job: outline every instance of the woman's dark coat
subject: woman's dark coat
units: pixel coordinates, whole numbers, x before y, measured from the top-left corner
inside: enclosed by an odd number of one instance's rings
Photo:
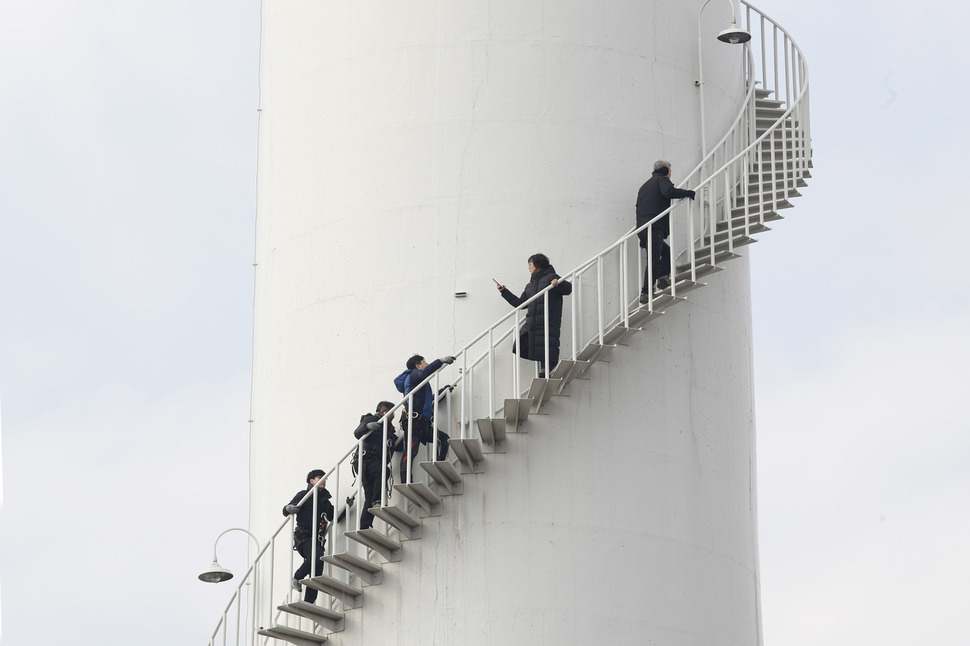
[[[540,297],[526,307],[526,317],[520,332],[518,347],[520,357],[527,360],[544,361],[544,323],[545,297]],[[553,366],[558,361],[562,315],[563,297],[572,293],[572,285],[567,281],[560,281],[549,293],[549,348]],[[560,278],[551,265],[546,268],[535,272],[526,286],[521,296],[517,297],[507,289],[503,289],[500,293],[503,298],[514,307],[518,307],[524,302],[550,285],[552,280]]]

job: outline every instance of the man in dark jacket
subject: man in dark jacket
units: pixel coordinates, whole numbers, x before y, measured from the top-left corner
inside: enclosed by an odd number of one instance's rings
[[[323,560],[327,529],[334,516],[334,507],[330,500],[331,494],[325,487],[325,471],[316,468],[307,474],[307,488],[296,493],[291,500],[283,509],[283,516],[296,515],[296,525],[294,531],[294,548],[304,559],[303,564],[297,569],[291,582],[294,589],[300,590],[300,580],[309,576],[320,576],[323,571]],[[312,495],[302,504],[298,504],[314,486],[318,489],[316,497],[317,518],[314,518],[314,499]],[[314,603],[317,596],[317,590],[306,585],[305,602]],[[314,542],[316,546],[316,561],[311,569]]]
[[[695,198],[695,191],[675,188],[670,178],[671,167],[669,162],[661,160],[655,163],[652,177],[639,188],[636,206],[636,226],[639,228],[670,207],[671,200],[677,198]],[[646,229],[638,233],[641,248],[650,249],[650,262],[646,267],[640,301],[647,302],[650,297],[649,273],[651,264],[653,268],[653,276],[660,290],[670,286],[670,247],[665,241],[669,234],[669,215],[665,215],[652,225],[652,239],[648,242]]]
[[[353,435],[358,439],[362,439],[362,462],[360,474],[364,500],[359,526],[361,530],[371,528],[374,517],[370,510],[376,504],[380,504],[382,479],[381,474],[381,459],[384,452],[384,436],[382,419],[393,407],[392,402],[382,401],[376,406],[376,413],[363,415]],[[395,435],[392,419],[388,418],[388,435],[387,464],[389,464],[395,441]],[[390,471],[385,465],[386,475],[390,477]]]
[[[518,307],[524,302],[547,287],[552,286],[548,296],[549,310],[549,357],[547,362],[545,356],[545,298],[541,297],[526,306],[526,317],[519,334],[518,353],[521,358],[539,362],[539,378],[545,377],[547,368],[550,372],[558,363],[560,344],[560,335],[562,316],[563,297],[572,293],[572,285],[567,281],[561,281],[546,255],[538,253],[528,259],[531,278],[520,297],[516,297],[502,285],[497,286],[502,297],[514,307]]]
[[[414,389],[411,409],[405,408],[402,417],[401,427],[404,432],[403,442],[407,444],[409,427],[413,426],[411,432],[412,440],[410,449],[403,452],[400,465],[400,476],[403,484],[409,482],[406,476],[408,459],[413,460],[419,449],[419,444],[431,443],[434,438],[434,405],[435,397],[430,383],[414,390],[421,382],[445,365],[450,365],[456,359],[451,355],[433,361],[429,364],[422,355],[414,355],[406,362],[406,370],[394,379],[396,387],[407,397]],[[449,447],[448,442],[449,436],[438,429],[437,434],[438,442],[436,460],[441,461],[446,459]],[[450,387],[446,386],[439,391],[439,397],[442,391]]]

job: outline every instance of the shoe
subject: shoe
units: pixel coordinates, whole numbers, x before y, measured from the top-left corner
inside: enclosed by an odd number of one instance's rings
[[[538,378],[540,379],[544,379],[546,375],[544,370],[539,370],[538,373]]]
[[[371,507],[371,509],[379,509],[381,508],[381,504],[378,500],[378,502],[374,502]]]
[[[650,300],[650,295],[647,293],[641,293],[641,294],[638,300],[640,304],[644,305],[649,304]]]
[[[293,578],[292,580],[291,578],[291,586],[294,590],[299,592],[301,589],[301,585],[299,581],[297,579]]]
[[[656,282],[658,291],[663,290],[669,287],[670,283],[669,276],[663,276],[658,278]]]

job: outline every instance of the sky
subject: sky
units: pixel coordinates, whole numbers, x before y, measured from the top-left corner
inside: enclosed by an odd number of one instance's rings
[[[250,376],[259,9],[257,0],[150,3],[139,0],[1,0],[0,15],[0,392],[2,507],[0,511],[0,632],[6,644],[60,645],[68,629],[73,646],[129,644],[205,643],[231,590],[197,581],[220,531],[248,523],[248,420]],[[758,6],[786,27],[805,52],[811,75],[814,176],[793,209],[750,249],[756,381],[762,614],[766,646],[970,644],[970,433],[967,367],[970,363],[970,294],[962,275],[970,224],[963,196],[970,136],[965,110],[970,47],[958,29],[969,22],[970,7],[934,0],[923,3],[763,0]],[[219,543],[219,562],[241,574],[248,537],[233,531]],[[36,630],[55,619],[60,630]]]

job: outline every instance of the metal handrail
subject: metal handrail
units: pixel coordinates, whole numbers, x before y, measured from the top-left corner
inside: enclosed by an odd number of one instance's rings
[[[678,202],[643,225],[627,232],[612,244],[562,275],[560,281],[572,281],[575,290],[569,304],[569,354],[574,362],[588,343],[604,344],[607,333],[617,326],[628,327],[642,275],[655,279],[649,249],[643,266],[639,251],[629,252],[640,231],[648,231],[648,239],[656,222],[669,215],[670,227],[671,285],[669,295],[676,298],[678,261],[684,259],[690,281],[695,281],[701,264],[719,265],[719,248],[733,254],[736,237],[748,235],[792,195],[798,181],[807,174],[811,152],[808,76],[802,52],[784,29],[747,1],[741,0],[746,24],[761,52],[746,43],[744,65],[746,92],[737,116],[722,139],[706,154],[680,185],[698,191],[699,204]],[[340,500],[341,481],[352,455],[370,433],[380,431],[385,439],[381,463],[388,462],[387,442],[393,430],[393,416],[405,406],[412,411],[414,392],[430,384],[434,398],[433,451],[437,449],[439,427],[453,438],[466,438],[475,420],[494,415],[502,409],[500,402],[521,397],[519,359],[511,358],[510,379],[499,387],[496,382],[507,352],[510,337],[516,338],[523,310],[542,298],[545,312],[549,312],[550,285],[502,316],[454,353],[456,358],[446,383],[454,388],[439,392],[445,368],[426,376],[382,418],[382,427],[361,437],[326,473],[326,478],[334,480],[334,501]],[[228,616],[235,605],[238,617],[244,597],[243,586],[251,582],[258,562],[269,559],[268,577],[264,565],[260,575],[266,589],[259,592],[260,605],[254,612],[254,626],[268,626],[277,621],[295,622],[313,633],[313,624],[286,613],[273,612],[274,566],[281,555],[275,544],[283,531],[295,521],[291,515],[279,526],[254,560],[220,617],[209,643],[214,646],[221,630],[223,646],[229,638]],[[355,483],[342,523],[337,518],[328,526],[330,554],[337,548],[337,530],[344,527],[343,549],[351,549],[347,531],[359,526],[359,505],[351,512],[350,500],[361,500],[361,482]],[[782,112],[770,123],[759,125],[755,116],[758,89],[772,93]],[[324,572],[351,582],[357,577],[328,563]],[[242,636],[237,624],[235,646],[257,644],[256,632]],[[387,505],[387,470],[381,468],[381,505]],[[545,357],[549,356],[549,316],[543,316]],[[287,582],[294,565],[293,551],[287,547],[288,558]],[[408,473],[414,472],[407,436]],[[316,491],[312,487],[299,503],[304,505]],[[652,313],[656,300],[652,296],[645,308]],[[780,174],[773,162],[786,161]],[[769,178],[762,159],[772,163]],[[358,452],[358,469],[363,466],[363,451]],[[448,406],[450,415],[440,415],[441,406]],[[588,289],[596,289],[595,298],[589,298]],[[287,599],[296,594],[286,586]],[[743,227],[735,222],[739,210]],[[546,363],[547,377],[554,367]]]

